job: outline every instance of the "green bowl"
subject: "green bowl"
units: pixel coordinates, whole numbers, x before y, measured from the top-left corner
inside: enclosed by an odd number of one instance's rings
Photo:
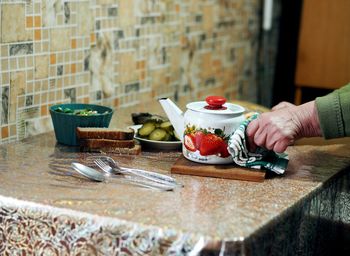
[[[114,111],[111,108],[103,106],[91,104],[81,104],[77,103],[75,104],[60,104],[51,106],[49,110],[50,112],[53,124],[56,140],[60,143],[67,145],[76,146],[80,144],[76,136],[76,127],[108,127],[112,117]],[[68,108],[74,111],[75,110],[90,109],[98,112],[98,115],[83,116],[67,113],[55,111],[59,107],[63,109]]]

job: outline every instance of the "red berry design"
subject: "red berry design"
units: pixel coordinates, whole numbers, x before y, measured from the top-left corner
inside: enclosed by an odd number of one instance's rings
[[[195,143],[195,139],[193,134],[188,134],[184,136],[184,144],[186,148],[190,151],[195,152],[196,150]]]
[[[207,134],[203,136],[200,147],[200,153],[202,156],[215,155],[221,153],[222,147],[223,139],[214,134]]]
[[[198,149],[199,151],[203,138],[206,135],[201,131],[197,131],[195,134],[195,145],[196,149]]]
[[[220,154],[220,157],[225,158],[230,156],[230,154],[227,149],[228,145],[226,141],[223,141]]]

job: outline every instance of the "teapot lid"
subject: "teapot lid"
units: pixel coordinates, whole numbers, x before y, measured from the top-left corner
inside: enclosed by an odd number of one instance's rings
[[[242,106],[235,104],[230,103],[226,103],[226,98],[219,96],[208,96],[205,101],[203,101],[193,102],[186,105],[187,109],[204,113],[217,114],[242,114],[245,110]]]

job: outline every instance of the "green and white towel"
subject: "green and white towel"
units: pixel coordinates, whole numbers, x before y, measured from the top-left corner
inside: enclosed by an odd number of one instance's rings
[[[243,122],[230,137],[228,144],[228,152],[232,155],[234,162],[238,165],[243,167],[247,167],[257,169],[263,168],[274,172],[278,174],[283,174],[287,167],[289,159],[288,160],[288,155],[284,153],[280,154],[276,153],[273,151],[258,147],[255,152],[249,152],[247,145],[246,135],[245,132],[248,125],[251,121],[257,118],[259,114],[255,113],[250,117]]]

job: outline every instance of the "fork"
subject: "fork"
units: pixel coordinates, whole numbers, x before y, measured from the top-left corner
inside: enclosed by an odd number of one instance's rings
[[[110,166],[111,166],[114,171],[124,174],[131,174],[136,176],[140,176],[160,183],[163,183],[176,186],[183,187],[183,185],[179,183],[172,177],[162,174],[155,172],[148,171],[139,169],[129,168],[120,166],[119,163],[112,158],[107,156],[104,156],[99,158],[101,160]]]
[[[140,175],[139,176],[149,180],[143,180],[135,178],[133,178],[129,176],[124,176],[125,178],[123,182],[127,181],[129,183],[136,185],[146,186],[146,187],[159,189],[169,191],[169,190],[173,190],[177,186],[151,177]],[[96,159],[94,162],[100,169],[109,175],[115,175],[113,168],[100,159]]]

